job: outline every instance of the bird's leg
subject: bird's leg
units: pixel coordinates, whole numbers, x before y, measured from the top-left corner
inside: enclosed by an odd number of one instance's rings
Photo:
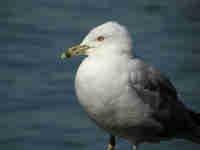
[[[136,150],[136,144],[135,144],[133,145],[132,146],[132,150]]]
[[[109,144],[108,145],[107,150],[114,150],[115,144],[115,136],[111,135],[109,140]]]

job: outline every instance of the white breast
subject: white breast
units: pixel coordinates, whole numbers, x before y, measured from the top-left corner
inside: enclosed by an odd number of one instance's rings
[[[137,97],[136,93],[130,89],[129,83],[127,59],[120,58],[115,61],[115,58],[98,58],[93,57],[91,58],[87,57],[82,63],[79,68],[77,72],[75,84],[77,97],[80,103],[88,113],[90,118],[96,121],[98,125],[104,128],[108,125],[111,126],[123,126],[122,123],[125,124],[131,119],[134,125],[139,119],[135,117],[143,118],[139,115],[143,115],[142,109],[140,109],[140,105],[144,105]],[[121,115],[125,113],[129,114],[127,116]],[[102,59],[110,59],[110,61],[106,60],[105,61]]]
[[[79,67],[78,71],[77,71],[75,83],[76,91],[78,98],[79,101],[83,106],[88,113],[98,115],[96,114],[101,113],[102,109],[104,111],[106,110],[106,106],[111,105],[116,98],[120,96],[120,94],[124,91],[126,83],[128,79],[128,76],[124,70],[125,68],[126,70],[125,62],[121,61],[122,62],[118,61],[117,60],[115,64],[112,59],[112,64],[107,61],[101,60],[104,58],[91,58],[87,57],[82,63]]]

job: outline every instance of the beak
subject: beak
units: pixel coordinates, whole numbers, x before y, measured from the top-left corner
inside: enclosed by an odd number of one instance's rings
[[[63,52],[60,57],[61,57],[62,60],[66,58],[70,58],[70,57],[79,55],[83,55],[87,54],[87,51],[90,47],[86,45],[79,45],[75,46],[71,48],[69,48],[67,52]]]

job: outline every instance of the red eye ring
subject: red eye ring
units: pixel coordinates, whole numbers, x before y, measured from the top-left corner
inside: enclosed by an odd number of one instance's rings
[[[103,36],[99,36],[98,38],[97,36],[97,41],[101,42],[102,40],[103,42],[104,38]]]

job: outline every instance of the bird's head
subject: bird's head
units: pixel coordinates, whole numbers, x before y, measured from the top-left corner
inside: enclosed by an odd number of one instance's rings
[[[121,25],[116,22],[112,22],[110,21],[96,27],[90,31],[88,35],[84,38],[80,45],[75,46],[71,48],[66,52],[63,52],[61,56],[62,59],[72,57],[70,56],[83,55],[89,55],[87,56],[93,55],[106,54],[106,55],[114,53],[120,54],[129,54],[131,53],[132,45],[132,40],[130,35],[128,31],[125,27]]]

